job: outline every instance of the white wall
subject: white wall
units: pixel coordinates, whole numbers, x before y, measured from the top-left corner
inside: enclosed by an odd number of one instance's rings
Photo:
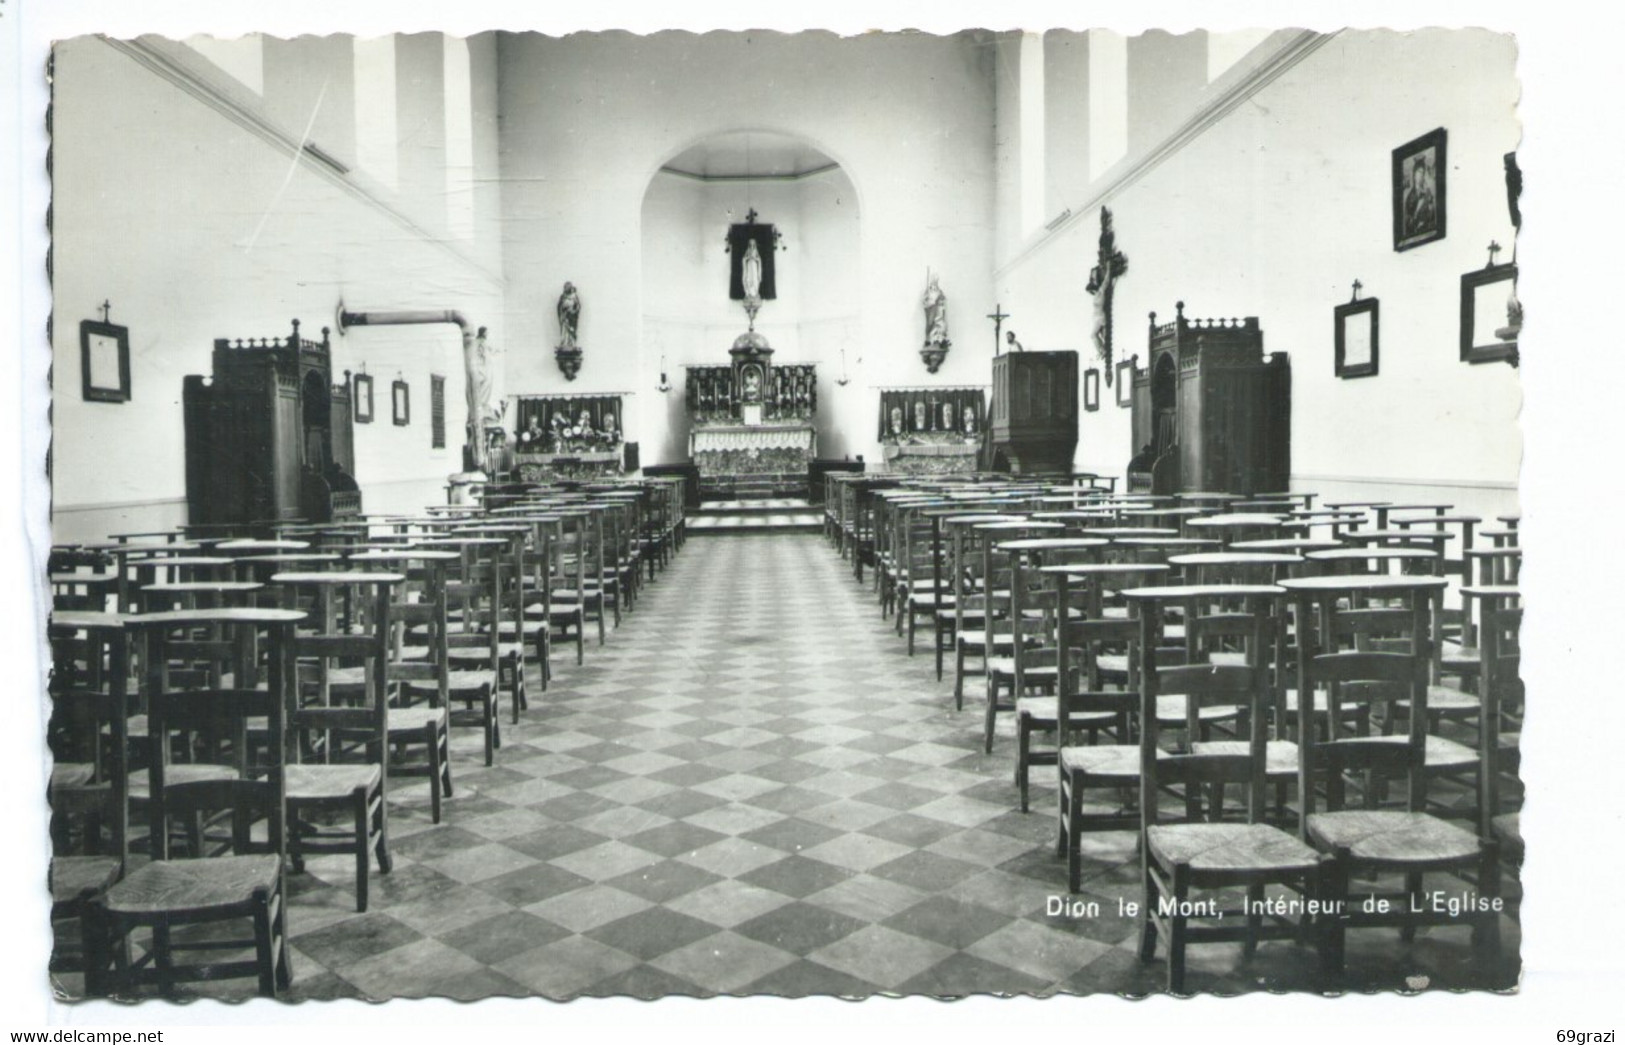
[[[680,403],[653,393],[660,356],[643,318],[662,301],[645,302],[644,202],[658,167],[675,153],[723,131],[759,131],[801,137],[835,159],[856,190],[859,215],[855,341],[848,387],[835,388],[829,366],[820,365],[820,412],[832,429],[847,433],[849,452],[879,460],[873,433],[878,385],[987,382],[991,333],[981,316],[991,311],[993,90],[986,35],[889,34],[841,40],[829,34],[659,34],[643,37],[613,33],[560,40],[532,34],[501,34],[499,42],[504,189],[504,267],[508,277],[509,390],[536,393],[638,390],[629,412],[628,436],[640,439],[669,428]],[[924,336],[920,303],[927,267],[939,274],[948,298],[955,347],[938,376],[927,375],[917,353]],[[587,354],[577,381],[567,384],[551,358],[557,336],[554,303],[565,280],[576,282],[584,301],[580,338]],[[721,364],[742,324],[730,319],[726,336],[694,342],[672,331],[660,333],[674,382],[679,351]],[[712,279],[693,291],[711,306],[727,310],[725,284]],[[651,205],[669,220],[686,204],[658,197]],[[722,265],[720,227],[701,264]],[[771,303],[759,325],[779,347]],[[807,312],[822,311],[817,291],[801,287]],[[819,245],[811,238],[791,248],[811,252]]]
[[[394,193],[357,170],[349,181],[377,193],[369,203],[227,117],[248,112],[298,139],[309,125],[313,142],[349,165],[357,146],[349,37],[265,42],[264,98],[220,80],[209,105],[98,38],[76,38],[58,46],[53,117],[54,369],[54,527],[59,540],[95,539],[114,531],[174,525],[186,521],[181,396],[184,375],[209,373],[214,338],[286,336],[294,317],[318,340],[341,299],[351,308],[427,307],[463,310],[503,345],[494,110],[493,39],[471,39],[474,156],[479,172],[473,235],[446,249],[444,176],[437,187],[423,161],[420,129],[443,102],[438,39],[415,38],[398,51],[403,182],[419,189]],[[356,427],[357,471],[368,510],[405,510],[442,498],[445,475],[459,468],[464,417],[461,351],[454,327],[357,330],[334,341],[334,374],[365,367],[374,377],[378,422]],[[133,398],[124,404],[88,403],[80,397],[79,320],[97,317],[102,300],[112,301],[112,320],[130,330]],[[447,449],[430,452],[429,373],[447,376]],[[389,422],[389,385],[399,371],[412,385],[412,425],[398,429]],[[208,63],[176,44],[153,43],[204,84],[212,74]],[[415,227],[389,216],[391,206]]]
[[[1130,271],[1118,284],[1114,310],[1117,358],[1147,352],[1147,312],[1168,322],[1179,299],[1190,317],[1258,315],[1268,351],[1288,351],[1293,365],[1293,484],[1363,499],[1420,496],[1415,484],[1455,483],[1448,499],[1483,510],[1511,508],[1521,452],[1519,375],[1510,366],[1462,364],[1458,350],[1459,276],[1484,265],[1489,240],[1511,245],[1501,157],[1519,143],[1512,39],[1482,31],[1339,34],[1164,162],[1106,199]],[[1089,209],[1046,242],[1018,244],[1001,257],[997,285],[1028,348],[1075,348],[1089,367],[1092,299],[1084,292],[1100,235],[1098,209]],[[1390,156],[1393,148],[1440,126],[1448,129],[1448,238],[1402,253],[1391,250]],[[1380,375],[1342,381],[1333,375],[1333,307],[1348,300],[1356,277],[1382,305]],[[1104,385],[1102,412],[1083,415],[1076,464],[1120,476],[1131,453],[1128,410],[1115,407]],[[1130,98],[1157,70],[1133,64],[1147,49],[1131,47]],[[1076,184],[1074,199],[1088,200],[1091,186]],[[1179,51],[1163,38],[1156,53]],[[1001,229],[1016,217],[1001,208]]]

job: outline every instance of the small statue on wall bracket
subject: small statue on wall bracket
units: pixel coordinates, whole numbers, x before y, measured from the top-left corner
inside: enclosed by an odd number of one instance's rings
[[[928,274],[928,283],[922,302],[925,318],[925,338],[921,353],[929,373],[935,374],[944,360],[951,344],[948,334],[947,303],[946,295],[940,288],[938,276]]]
[[[573,282],[566,282],[556,305],[556,312],[560,333],[560,339],[555,350],[556,362],[567,380],[574,380],[581,365],[583,353],[576,340],[581,309],[581,300]]]
[[[1092,269],[1086,289],[1094,298],[1094,319],[1092,336],[1108,386],[1112,383],[1113,374],[1112,355],[1112,302],[1116,280],[1127,273],[1128,257],[1116,249],[1112,218],[1109,208],[1101,207],[1101,231],[1096,265]]]

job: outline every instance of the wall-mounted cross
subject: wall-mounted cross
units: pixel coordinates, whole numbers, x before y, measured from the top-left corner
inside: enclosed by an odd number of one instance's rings
[[[101,306],[103,314],[102,321],[105,325],[110,322],[110,300],[104,300],[103,306]]]
[[[1352,293],[1351,301],[1358,301],[1360,292],[1363,287],[1363,283],[1357,279],[1352,282]]]
[[[1098,246],[1097,263],[1091,271],[1087,292],[1094,296],[1095,312],[1092,338],[1104,367],[1106,381],[1109,386],[1113,379],[1112,354],[1112,302],[1116,280],[1127,273],[1128,259],[1116,246],[1111,213],[1108,208],[1101,207],[1101,232]]]
[[[1005,318],[1010,318],[1009,314],[1002,312],[1002,305],[996,303],[995,308],[995,312],[985,316],[995,322],[995,356],[999,355],[1000,351],[1000,345],[1002,322]]]
[[[1493,267],[1496,261],[1496,257],[1502,249],[1498,242],[1492,239],[1488,246],[1488,251],[1489,257],[1486,268]]]

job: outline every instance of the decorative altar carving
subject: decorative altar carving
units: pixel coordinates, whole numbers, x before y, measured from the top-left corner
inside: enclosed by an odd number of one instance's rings
[[[701,473],[705,476],[804,472],[816,449],[816,432],[810,424],[784,423],[780,424],[711,426],[692,429],[690,437],[690,454]]]
[[[758,376],[752,378],[755,391],[748,396],[737,377],[735,366],[691,366],[687,368],[685,400],[692,427],[739,424],[743,417],[742,407],[747,403],[760,404],[763,422],[811,421],[817,409],[816,366],[809,364],[792,364],[768,368],[765,378]]]
[[[617,475],[622,471],[622,453],[614,451],[598,451],[574,453],[550,453],[516,452],[514,456],[515,469],[520,480],[526,482],[544,482],[562,479],[589,479]]]

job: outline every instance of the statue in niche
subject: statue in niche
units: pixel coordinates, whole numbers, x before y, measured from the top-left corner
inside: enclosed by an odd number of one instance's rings
[[[900,441],[905,434],[904,413],[901,406],[892,406],[889,412],[889,432],[893,438]]]
[[[963,427],[964,433],[967,438],[972,438],[976,436],[976,411],[973,406],[968,405],[964,407],[963,416]]]
[[[945,348],[949,345],[946,296],[940,287],[937,276],[932,275],[922,301],[925,314],[925,346],[932,348]]]
[[[557,349],[568,350],[577,348],[577,335],[581,304],[579,296],[572,282],[566,282],[556,306],[556,310],[560,331],[560,340]]]

